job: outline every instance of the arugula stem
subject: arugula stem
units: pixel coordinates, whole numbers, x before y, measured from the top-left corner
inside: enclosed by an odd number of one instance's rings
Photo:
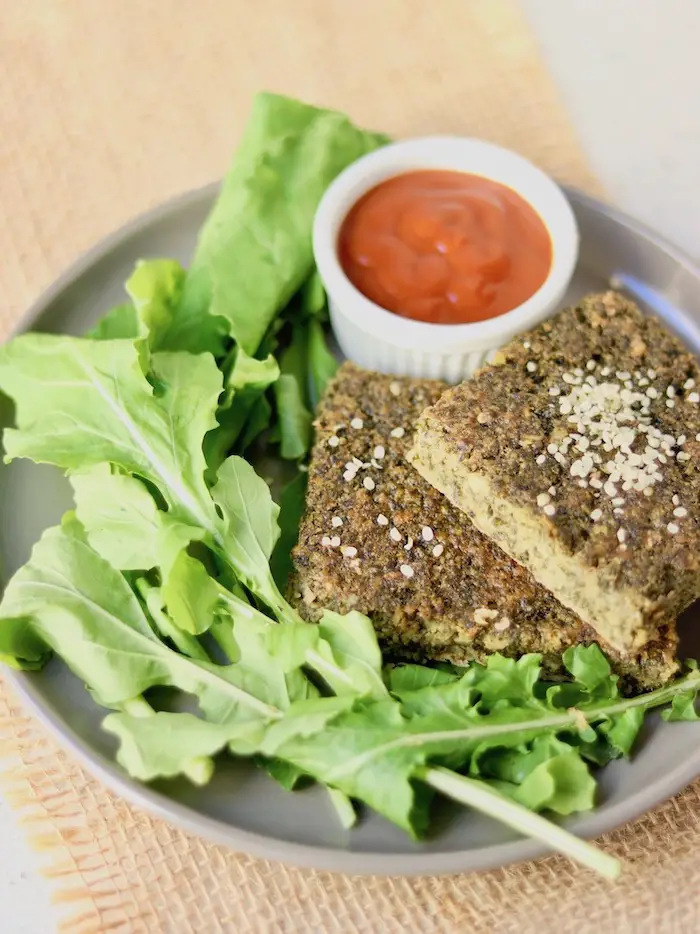
[[[186,763],[183,769],[183,773],[194,785],[203,785],[208,783],[212,776],[215,768],[214,759],[208,756],[198,756],[191,759]],[[142,695],[121,703],[121,708],[124,713],[137,718],[143,718],[155,715],[155,711]]]
[[[268,617],[245,599],[238,584],[238,593],[229,590],[217,581],[214,582],[223,601],[239,614],[248,619],[256,618],[261,622],[271,625],[275,625],[277,621]],[[271,598],[255,594],[275,611],[279,620],[285,623],[305,623],[292,607],[287,604],[283,597],[279,594],[278,606],[274,604]]]
[[[460,728],[410,733],[400,736],[384,744],[362,752],[347,760],[338,763],[327,776],[329,782],[334,782],[349,774],[390,750],[420,746],[431,743],[477,742],[481,740],[518,733],[560,730],[573,727],[579,729],[582,721],[595,722],[609,718],[633,708],[640,707],[648,709],[664,705],[680,694],[700,691],[700,670],[694,670],[688,675],[650,693],[631,698],[612,701],[605,701],[585,709],[574,708],[564,709],[560,712],[546,712],[541,715],[534,714],[532,719],[489,724],[489,716],[484,716],[476,723]]]
[[[193,662],[198,666],[198,676],[205,681],[212,682],[220,689],[224,691],[238,703],[241,703],[271,719],[277,719],[282,717],[283,713],[277,708],[260,700],[254,695],[232,683],[226,677],[219,674],[225,668],[213,664],[201,645],[197,643],[198,648],[204,655],[202,659],[179,654],[163,643],[158,643],[162,651],[169,654],[171,665],[182,666],[188,666]],[[248,609],[250,613],[256,612],[248,604],[242,603],[243,607]],[[155,588],[150,592],[157,595]],[[217,584],[225,592],[224,588]],[[262,618],[267,620],[267,616]]]
[[[177,627],[162,609],[157,589],[150,587],[143,581],[139,581],[137,587],[144,598],[149,612],[161,636],[168,638],[174,643],[180,653],[188,657],[206,662],[210,661],[209,657],[204,648],[192,634],[185,632]]]
[[[343,828],[349,830],[357,823],[357,814],[350,798],[343,792],[337,789],[327,786],[327,791],[332,804]]]
[[[345,684],[352,691],[354,687],[354,681],[348,674],[332,662],[325,659],[315,650],[309,649],[306,653],[305,660],[309,667],[322,676],[328,682],[327,675],[329,674],[337,680]]]
[[[443,767],[423,767],[416,772],[416,777],[447,797],[490,816],[525,835],[538,840],[612,881],[618,878],[622,869],[620,861],[586,841],[579,838],[562,828],[501,794],[483,782],[466,777]]]
[[[606,716],[613,716],[632,708],[641,707],[649,709],[665,705],[679,694],[697,692],[700,688],[700,670],[692,670],[690,673],[662,687],[648,693],[625,699],[613,703],[603,702],[597,706],[581,711],[589,722],[594,720],[602,714]]]
[[[240,582],[236,579],[233,583],[233,587],[231,589],[232,593],[242,601],[249,604],[248,598]]]
[[[143,718],[153,715],[154,711],[153,709],[143,696],[140,695],[132,699],[122,703],[121,707],[124,712],[136,718]]]
[[[215,769],[215,763],[213,758],[208,756],[200,756],[192,759],[187,763],[183,773],[195,786],[203,786],[208,784],[212,777]]]
[[[353,678],[345,671],[331,660],[325,659],[316,650],[309,650],[306,654],[306,664],[327,682],[329,674],[336,682],[345,684],[351,691],[354,686]],[[244,602],[221,585],[215,581],[221,597],[233,612],[234,620],[236,612],[248,619],[252,619],[256,617],[261,621],[269,625],[275,625],[274,621],[270,619],[248,603]],[[213,625],[211,629],[212,634],[226,654],[229,654],[226,648],[219,640],[219,635]],[[311,625],[302,621],[301,625]]]
[[[302,624],[305,622],[298,613],[287,601],[278,588],[270,573],[270,578],[264,590],[261,588],[255,592],[273,611],[278,620],[283,623]]]
[[[245,618],[250,620],[256,618],[273,626],[275,622],[267,617],[253,606],[242,596],[234,592],[233,593],[216,580],[213,581],[223,601],[232,609]]]
[[[216,642],[231,664],[234,664],[238,659],[240,653],[233,635],[233,627],[230,620],[216,619],[211,626],[209,631]]]

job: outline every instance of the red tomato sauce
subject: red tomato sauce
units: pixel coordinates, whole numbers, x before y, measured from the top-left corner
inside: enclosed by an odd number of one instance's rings
[[[367,192],[351,209],[341,227],[337,246],[340,263],[351,282],[369,299],[392,313],[426,322],[446,324],[466,323],[492,318],[516,308],[535,293],[545,281],[553,261],[550,235],[536,211],[512,189],[486,178],[456,171],[423,170],[413,171],[391,178]]]

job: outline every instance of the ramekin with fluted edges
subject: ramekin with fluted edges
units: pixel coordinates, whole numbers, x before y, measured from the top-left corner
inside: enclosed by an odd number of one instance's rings
[[[517,335],[539,323],[558,309],[577,263],[579,238],[574,214],[563,192],[550,177],[519,154],[481,140],[462,137],[424,137],[394,143],[364,156],[344,170],[326,190],[315,215],[313,235],[315,262],[328,295],[331,324],[343,354],[365,368],[395,375],[441,379],[454,383],[468,377],[487,361],[491,353]],[[534,208],[550,234],[553,260],[547,277],[541,287],[523,304],[497,317],[472,323],[449,325],[417,321],[388,311],[364,296],[347,277],[338,258],[337,244],[340,227],[351,208],[366,192],[390,177],[419,169],[439,169],[466,172],[499,182],[515,191]]]

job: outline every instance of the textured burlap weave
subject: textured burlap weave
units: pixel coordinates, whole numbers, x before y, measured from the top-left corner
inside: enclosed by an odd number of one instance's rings
[[[592,190],[595,186],[523,19],[510,0],[103,0],[0,0],[0,323],[4,333],[37,294],[83,250],[138,211],[223,174],[245,118],[252,93],[264,87],[345,109],[359,122],[398,135],[464,131],[516,148],[562,179]],[[695,857],[700,840],[700,784],[602,842],[630,864],[622,882],[614,888],[556,858],[482,874],[415,880],[343,877],[282,867],[206,844],[118,801],[70,759],[0,684],[0,751],[7,752],[4,795],[19,808],[33,844],[49,853],[55,899],[72,904],[65,930],[82,934],[202,934],[262,932],[428,932],[562,932],[694,932],[700,930],[700,870]]]

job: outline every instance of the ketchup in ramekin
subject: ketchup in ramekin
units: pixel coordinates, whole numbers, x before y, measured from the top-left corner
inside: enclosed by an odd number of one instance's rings
[[[494,180],[466,172],[434,169],[407,172],[383,181],[365,193],[350,210],[342,224],[338,235],[338,256],[344,272],[355,287],[378,306],[404,317],[437,324],[461,324],[486,320],[507,313],[534,295],[546,280],[552,264],[552,243],[545,223],[529,203],[514,190]]]

